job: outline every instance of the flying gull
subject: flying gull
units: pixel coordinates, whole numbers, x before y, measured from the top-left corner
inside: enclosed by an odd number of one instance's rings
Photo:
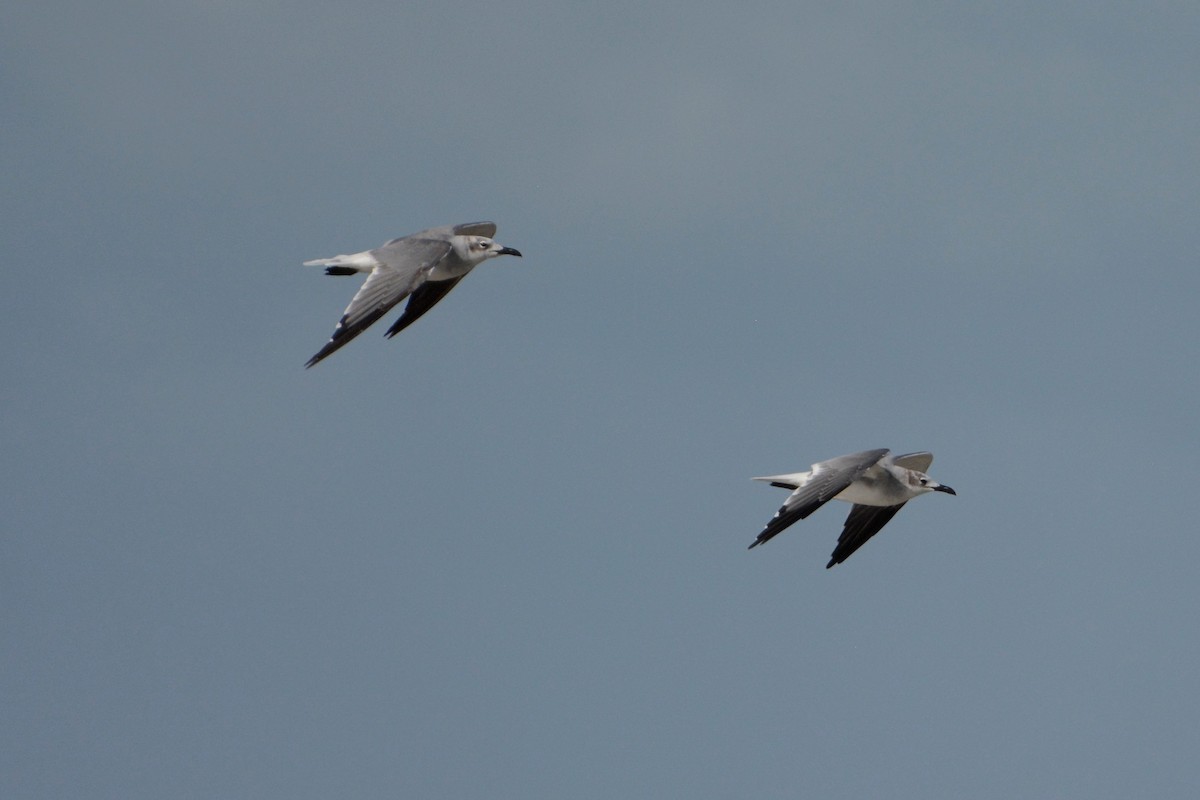
[[[806,518],[832,498],[853,504],[826,569],[843,562],[876,533],[912,498],[935,491],[956,495],[953,489],[937,482],[924,473],[933,461],[932,453],[922,452],[891,456],[889,449],[876,449],[837,457],[813,464],[808,472],[753,478],[793,492],[749,548],[763,544],[798,520]]]
[[[411,235],[390,240],[379,248],[354,254],[303,262],[307,266],[325,266],[327,275],[351,275],[368,272],[368,277],[345,310],[330,339],[305,365],[311,367],[346,344],[403,300],[409,298],[402,314],[385,334],[390,339],[425,313],[439,301],[479,263],[499,255],[522,256],[519,251],[492,241],[497,226],[491,222],[475,222],[428,229]]]

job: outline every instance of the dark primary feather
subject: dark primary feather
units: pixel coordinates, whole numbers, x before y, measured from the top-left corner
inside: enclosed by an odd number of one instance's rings
[[[330,339],[306,364],[306,369],[311,367],[346,344],[389,311],[395,303],[378,307],[370,313],[357,319],[353,324],[347,325],[348,315],[342,317]]]
[[[805,519],[828,500],[817,499],[802,505],[794,506],[790,508],[786,505],[782,506],[773,518],[768,522],[763,531],[759,533],[755,541],[749,546],[748,550],[766,542],[798,520]]]
[[[402,314],[384,335],[390,339],[410,325],[435,305],[466,276],[451,279],[438,281],[427,281],[416,289],[411,295]]]
[[[842,533],[827,565],[826,569],[843,562],[891,520],[905,503],[892,506],[880,506],[854,505],[846,519]]]

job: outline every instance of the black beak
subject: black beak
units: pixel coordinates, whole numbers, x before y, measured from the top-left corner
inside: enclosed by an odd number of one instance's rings
[[[937,491],[944,492],[956,496],[956,493],[954,489],[948,486],[944,485],[940,485],[934,489]]]
[[[502,247],[498,252],[498,254],[503,255],[511,255],[519,257],[523,257],[522,256],[521,252],[514,248],[510,247]]]

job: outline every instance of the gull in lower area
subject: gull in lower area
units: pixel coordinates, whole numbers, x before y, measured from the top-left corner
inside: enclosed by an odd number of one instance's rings
[[[327,344],[307,362],[306,367],[311,367],[346,344],[407,297],[408,301],[402,314],[385,334],[390,339],[435,305],[473,268],[487,259],[501,255],[522,256],[519,251],[492,241],[497,226],[491,222],[476,222],[428,229],[405,237],[393,239],[378,248],[359,253],[303,262],[307,266],[324,266],[326,274],[341,276],[367,273],[368,277],[348,305]]]
[[[876,449],[837,457],[813,464],[811,471],[755,478],[777,487],[794,490],[749,548],[763,544],[798,520],[806,518],[832,498],[853,504],[836,547],[826,568],[842,563],[886,524],[912,498],[935,491],[956,495],[953,489],[930,478],[926,473],[933,460],[932,452],[921,452],[891,456],[889,449]]]

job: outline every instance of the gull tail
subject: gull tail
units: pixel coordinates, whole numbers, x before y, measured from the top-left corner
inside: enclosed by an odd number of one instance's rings
[[[766,482],[775,487],[794,490],[807,481],[810,476],[811,472],[804,472],[769,476],[755,477],[751,480]]]
[[[376,260],[367,252],[349,255],[340,255],[329,258],[319,259],[303,262],[305,266],[321,266],[326,267],[325,274],[342,276],[355,274],[363,272],[370,272],[377,264]]]

